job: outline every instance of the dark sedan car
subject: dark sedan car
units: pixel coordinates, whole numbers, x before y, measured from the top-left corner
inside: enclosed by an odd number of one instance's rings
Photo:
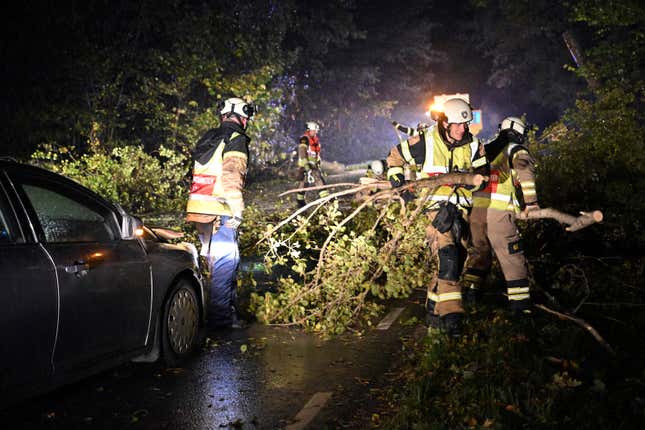
[[[207,296],[199,275],[195,247],[189,244],[170,244],[149,229],[144,229],[139,220],[74,181],[42,169],[4,159],[0,159],[0,332],[0,407],[16,399],[64,384],[131,359],[152,362],[161,354],[171,366],[196,349],[201,339]]]

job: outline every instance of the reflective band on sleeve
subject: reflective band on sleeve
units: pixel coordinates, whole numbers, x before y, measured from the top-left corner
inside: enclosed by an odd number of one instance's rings
[[[405,141],[401,143],[401,149],[402,155],[405,161],[410,164],[415,164],[415,161],[411,154],[410,150],[409,141]]]
[[[518,147],[518,144],[512,143],[508,145],[507,150],[507,154],[510,155],[512,151],[512,149],[516,147],[517,145]]]
[[[513,154],[512,161],[514,161],[517,156],[522,153],[527,153],[528,155],[528,151],[525,149],[521,149],[519,150]],[[511,146],[520,146],[518,145],[509,145],[509,155],[511,152]]]
[[[438,295],[438,299],[435,301],[439,302],[442,302],[452,300],[462,300],[462,296],[461,292],[453,292],[451,293],[446,293]]]
[[[436,303],[437,302],[439,301],[439,297],[436,293],[432,292],[429,292],[427,295],[428,299]]]
[[[473,168],[477,168],[482,166],[486,164],[486,158],[484,157],[480,157],[482,158],[479,158],[474,161],[473,160],[472,166]]]
[[[532,196],[536,195],[535,183],[527,181],[528,182],[521,182],[521,188],[524,195],[527,196],[531,195]]]
[[[396,175],[399,174],[403,175],[404,171],[405,170],[401,167],[392,167],[388,169],[388,175],[387,173],[388,178]]]
[[[470,143],[470,149],[471,151],[469,159],[470,161],[478,151],[479,149],[479,141],[477,138],[473,137],[472,141]]]
[[[247,153],[246,155],[245,153],[238,151],[229,151],[225,153],[224,152],[223,159],[225,159],[229,157],[237,157],[245,159],[245,160],[248,159]]]
[[[508,295],[508,299],[512,301],[516,301],[530,299],[530,294],[517,294],[515,295]]]
[[[481,282],[483,277],[481,276],[470,273],[466,273],[463,277],[465,282],[473,282],[477,283]]]

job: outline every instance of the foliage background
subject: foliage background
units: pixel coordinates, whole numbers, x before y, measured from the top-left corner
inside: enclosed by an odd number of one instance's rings
[[[403,401],[413,408],[399,417],[412,428],[431,428],[429,417],[455,428],[497,425],[558,427],[556,423],[586,419],[554,407],[554,399],[587,410],[610,410],[596,422],[583,421],[586,428],[623,417],[627,426],[642,410],[644,378],[642,369],[645,290],[643,253],[645,166],[642,119],[644,88],[642,65],[645,11],[638,1],[475,0],[470,2],[413,2],[395,10],[390,1],[334,0],[328,2],[251,0],[234,6],[224,1],[174,0],[162,3],[121,1],[26,2],[4,6],[0,110],[0,154],[31,161],[72,177],[136,213],[182,212],[188,185],[192,144],[209,128],[217,126],[216,102],[233,94],[254,100],[262,108],[251,127],[253,161],[251,178],[282,171],[305,120],[318,120],[323,126],[323,157],[350,163],[381,158],[395,142],[388,121],[394,118],[414,126],[432,94],[468,91],[484,112],[489,132],[503,116],[525,114],[536,123],[530,145],[538,160],[538,190],[541,205],[568,211],[602,209],[605,223],[566,237],[559,226],[545,222],[523,226],[538,299],[560,310],[574,312],[595,324],[616,348],[619,354],[609,367],[585,341],[585,334],[544,325],[534,332],[553,341],[532,355],[548,349],[585,368],[572,387],[561,369],[557,380],[537,362],[520,360],[528,351],[520,338],[501,346],[479,333],[471,351],[497,363],[510,363],[518,374],[500,374],[491,366],[488,379],[469,378],[473,369],[458,362],[468,358],[452,347],[430,346],[422,369],[429,374],[414,379],[422,386]],[[474,398],[485,395],[492,421],[472,416],[475,407],[456,395],[424,409],[444,387],[453,387],[455,382]],[[581,49],[574,62],[561,35],[570,33]],[[339,243],[338,255],[353,248],[349,230]],[[511,397],[533,393],[544,403],[518,402]],[[379,243],[365,241],[360,251],[376,256]],[[509,421],[499,415],[496,402],[512,406]],[[483,321],[483,329],[498,330],[502,320]],[[250,211],[248,217],[260,227],[262,214]],[[341,315],[329,327],[347,326],[348,320]],[[482,392],[503,385],[522,389]],[[545,377],[533,380],[523,366]],[[320,238],[307,233],[312,248]],[[612,417],[617,404],[626,406]]]

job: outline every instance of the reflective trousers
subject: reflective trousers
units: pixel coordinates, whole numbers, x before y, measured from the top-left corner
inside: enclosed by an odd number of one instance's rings
[[[237,230],[225,226],[226,221],[231,217],[221,215],[221,226],[213,228],[213,224],[196,224],[202,246],[201,254],[207,258],[210,272],[210,300],[207,312],[208,325],[214,327],[231,325],[235,318],[235,309],[237,296],[236,291],[236,285],[237,271],[240,259],[237,238]]]
[[[426,228],[426,237],[433,257],[438,257],[438,269],[437,280],[433,279],[428,287],[427,296],[429,310],[434,309],[435,314],[442,316],[452,313],[464,313],[461,291],[461,287],[458,282],[465,258],[465,247],[462,241],[456,242],[451,229],[442,234],[430,224]],[[437,211],[432,211],[427,214],[431,222],[435,218]]]
[[[493,252],[497,257],[507,285],[507,293],[509,300],[525,300],[530,298],[527,262],[524,253],[519,232],[515,223],[516,217],[514,212],[475,207],[472,211],[470,218],[471,242],[464,280],[464,288],[479,288],[490,270]]]

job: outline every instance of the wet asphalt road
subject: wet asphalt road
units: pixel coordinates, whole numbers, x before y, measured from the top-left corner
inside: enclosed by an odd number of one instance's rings
[[[379,409],[376,401],[379,391],[389,384],[388,372],[393,371],[401,355],[402,337],[424,332],[424,326],[403,324],[415,316],[420,319],[423,313],[420,291],[414,299],[389,303],[387,312],[398,307],[405,308],[388,330],[366,329],[362,336],[348,334],[328,340],[294,329],[253,324],[242,330],[209,332],[209,345],[181,368],[167,368],[160,364],[127,364],[40,397],[25,401],[0,413],[1,427],[7,429],[188,429],[311,429],[364,428],[369,425],[369,417]],[[302,408],[313,398],[316,404],[329,398],[320,410],[305,428],[301,426]]]
[[[370,427],[370,417],[379,411],[378,398],[383,389],[387,389],[402,354],[402,337],[423,336],[426,328],[420,324],[404,324],[414,318],[423,321],[423,292],[419,291],[410,299],[389,302],[382,318],[394,309],[402,309],[388,329],[377,329],[378,320],[360,336],[349,333],[329,340],[295,329],[252,324],[241,330],[208,332],[208,345],[180,368],[167,368],[161,363],[148,364],[130,363],[0,411],[0,429],[177,429],[195,430],[212,429],[329,429]],[[362,171],[332,176],[330,182],[356,182]],[[313,405],[321,408],[304,408]]]

